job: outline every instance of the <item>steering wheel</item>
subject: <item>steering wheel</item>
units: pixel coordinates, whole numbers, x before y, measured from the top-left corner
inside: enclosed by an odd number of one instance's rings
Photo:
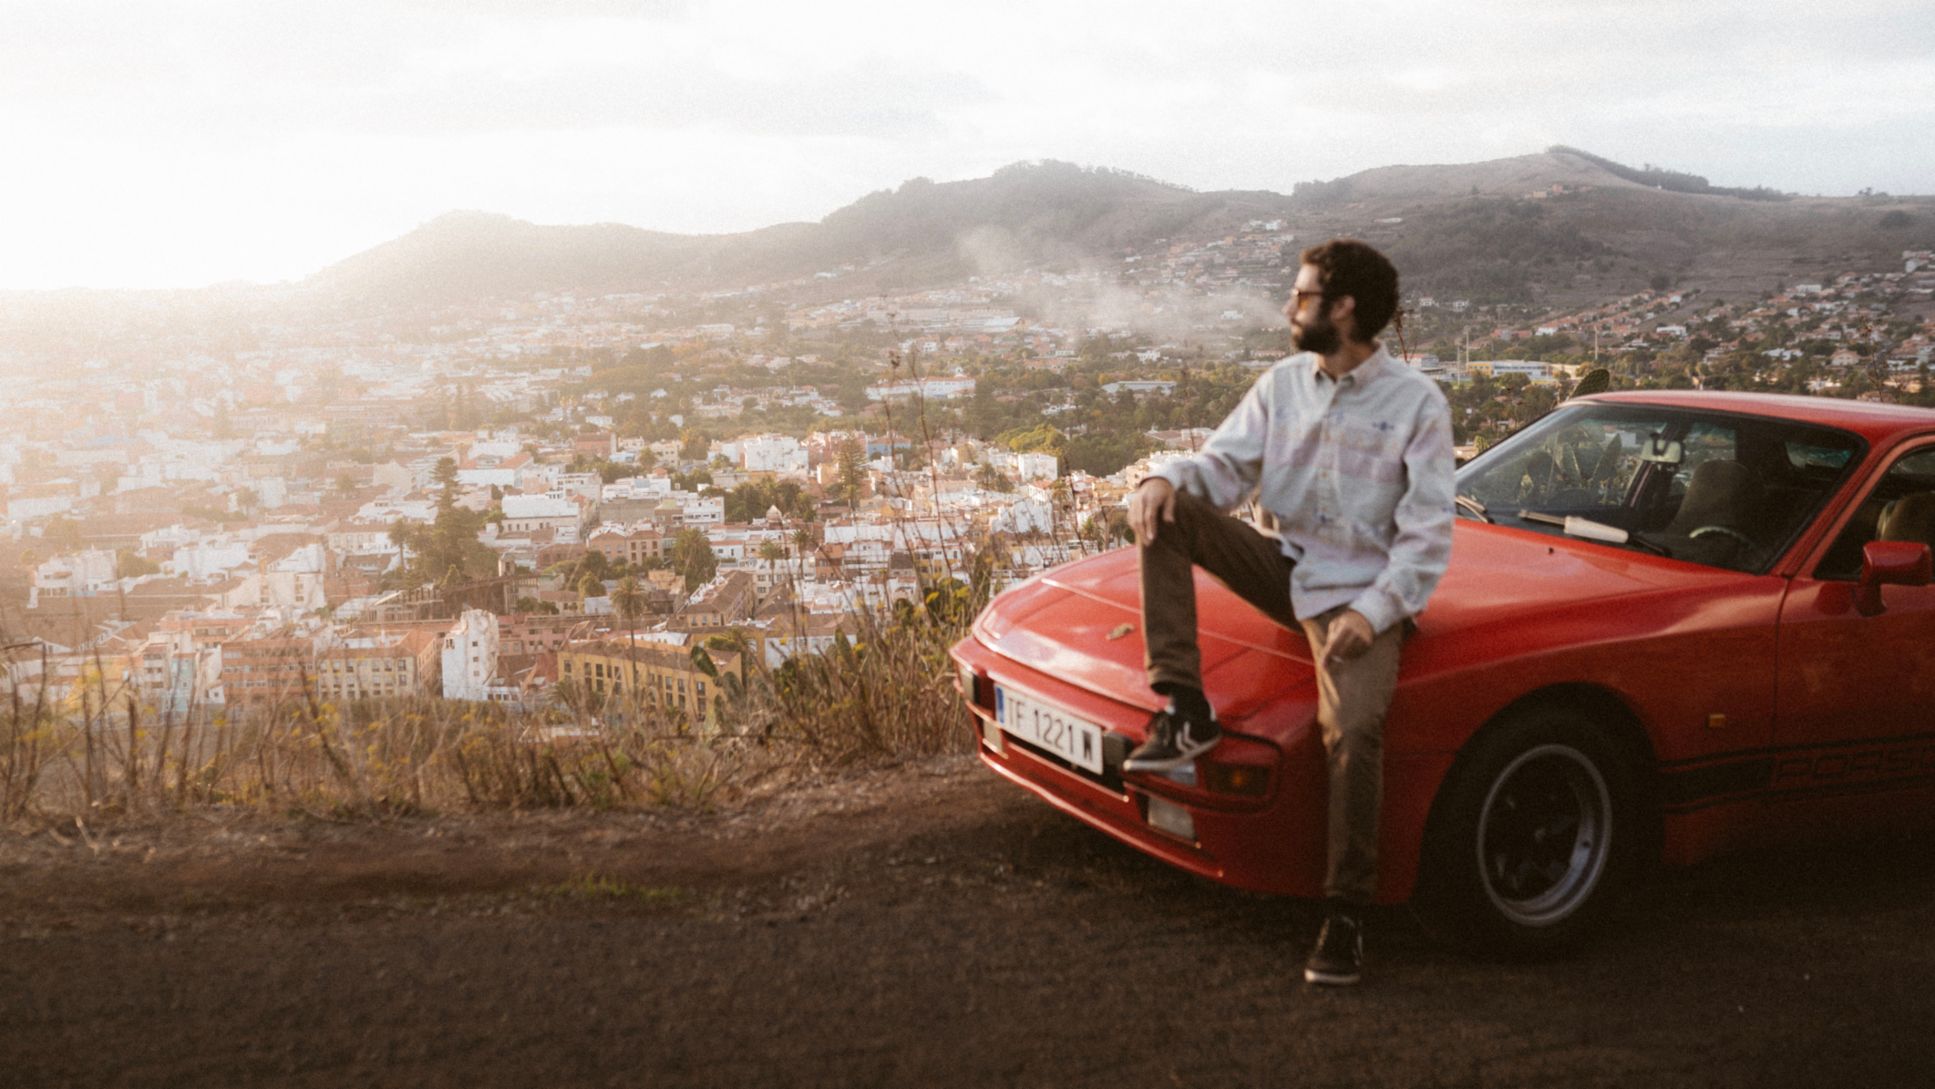
[[[1708,535],[1717,535],[1725,537],[1746,548],[1755,548],[1755,542],[1744,534],[1737,530],[1730,527],[1719,525],[1705,525],[1693,529],[1688,535],[1692,540]]]

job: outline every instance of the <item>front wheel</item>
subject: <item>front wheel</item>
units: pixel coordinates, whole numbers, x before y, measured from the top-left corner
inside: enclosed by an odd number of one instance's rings
[[[1485,730],[1454,765],[1428,827],[1417,900],[1427,924],[1468,944],[1500,954],[1531,955],[1554,952],[1577,941],[1597,923],[1642,849],[1636,776],[1605,726],[1570,708],[1550,707],[1519,712]]]

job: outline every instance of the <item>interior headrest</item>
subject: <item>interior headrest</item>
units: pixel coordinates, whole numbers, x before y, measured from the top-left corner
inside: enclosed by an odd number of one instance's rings
[[[1736,527],[1751,516],[1759,499],[1758,481],[1753,471],[1744,464],[1727,459],[1702,462],[1693,472],[1679,510],[1673,520],[1673,527],[1678,530],[1705,525],[1722,525]]]
[[[1901,497],[1884,507],[1877,521],[1877,539],[1889,541],[1917,541],[1935,545],[1935,492],[1920,492]]]

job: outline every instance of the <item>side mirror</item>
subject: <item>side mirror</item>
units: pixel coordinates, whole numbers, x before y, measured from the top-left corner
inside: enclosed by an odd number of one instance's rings
[[[1865,616],[1878,615],[1885,610],[1880,587],[1887,584],[1919,586],[1928,585],[1935,576],[1935,563],[1929,544],[1912,541],[1873,541],[1864,546],[1862,566],[1855,601],[1858,612]]]

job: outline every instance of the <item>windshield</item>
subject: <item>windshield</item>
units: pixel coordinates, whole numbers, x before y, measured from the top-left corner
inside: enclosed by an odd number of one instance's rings
[[[1584,402],[1561,407],[1490,449],[1458,471],[1458,492],[1482,505],[1489,520],[1537,532],[1563,534],[1567,517],[1624,530],[1634,547],[1688,561],[1742,571],[1764,571],[1851,470],[1864,446],[1859,438],[1841,431],[1774,419],[1656,407]]]

